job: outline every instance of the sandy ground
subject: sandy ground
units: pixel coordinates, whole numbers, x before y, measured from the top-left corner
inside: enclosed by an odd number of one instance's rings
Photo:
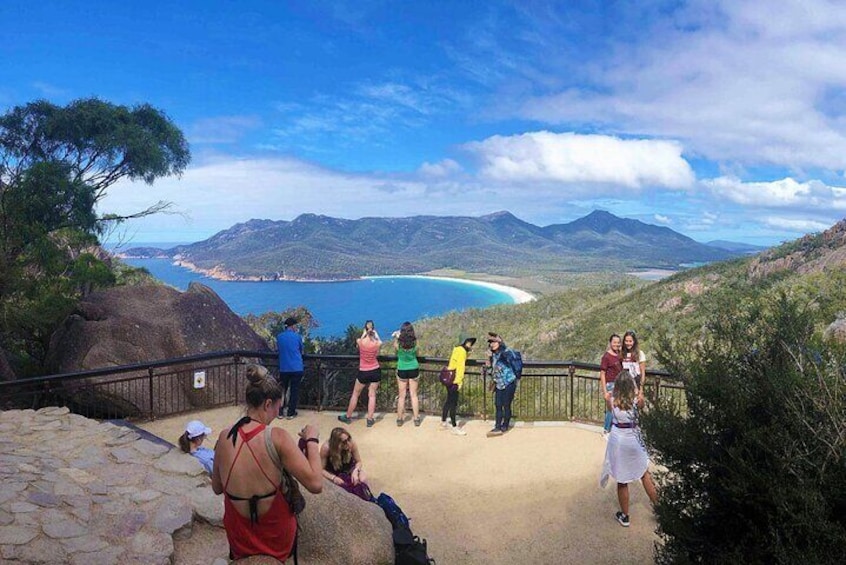
[[[429,553],[439,565],[470,564],[651,563],[656,524],[641,484],[631,484],[631,528],[622,528],[613,517],[618,508],[614,483],[602,490],[597,484],[606,445],[596,427],[573,424],[519,424],[504,437],[485,438],[491,422],[471,420],[462,425],[469,435],[461,437],[440,429],[440,418],[429,416],[418,429],[409,421],[399,429],[395,424],[395,414],[388,414],[368,430],[363,419],[354,421],[349,430],[358,443],[373,493],[388,492],[411,518],[413,533],[428,540]],[[217,433],[237,420],[242,411],[237,408],[225,408],[147,423],[140,426],[175,444],[188,419],[199,418]],[[193,539],[177,544],[176,564],[208,563],[227,551],[223,530],[196,527]],[[337,423],[337,412],[301,412],[297,420],[276,420],[275,424],[295,434],[307,422],[318,424],[323,440]]]

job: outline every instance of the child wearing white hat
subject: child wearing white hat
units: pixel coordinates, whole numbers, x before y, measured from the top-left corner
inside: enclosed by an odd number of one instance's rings
[[[214,458],[214,450],[202,446],[204,439],[212,433],[212,430],[199,420],[192,420],[186,425],[185,432],[179,437],[179,445],[183,452],[190,454],[198,459],[209,474],[212,473]]]

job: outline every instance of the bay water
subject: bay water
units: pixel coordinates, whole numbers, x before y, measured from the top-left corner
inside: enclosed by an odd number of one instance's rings
[[[146,268],[157,279],[180,290],[186,290],[190,282],[199,282],[211,288],[239,315],[254,314],[258,315],[268,311],[280,311],[303,305],[311,312],[320,325],[310,333],[316,337],[342,336],[350,323],[362,327],[366,319],[373,319],[383,340],[389,339],[391,332],[399,328],[401,323],[439,315],[455,310],[486,307],[498,304],[510,304],[515,301],[507,294],[495,289],[442,279],[391,277],[332,282],[253,281],[220,281],[172,264],[170,259],[123,259],[129,265]]]

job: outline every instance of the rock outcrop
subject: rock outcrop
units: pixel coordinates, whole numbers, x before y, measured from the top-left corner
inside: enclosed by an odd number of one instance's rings
[[[833,322],[824,330],[824,340],[840,343],[846,343],[846,313],[841,313],[834,322]]]
[[[52,373],[65,373],[181,357],[215,351],[238,349],[257,351],[267,349],[266,343],[210,289],[193,282],[185,293],[160,285],[117,287],[93,293],[81,301],[75,310],[52,336],[47,358],[47,368]],[[158,385],[167,386],[167,393],[154,390],[151,400],[149,386],[87,387],[93,380],[66,385],[66,393],[74,395],[73,402],[99,408],[89,414],[105,413],[113,416],[136,416],[152,409],[158,413],[169,413],[175,407],[186,408],[208,406],[211,398],[221,400],[216,387],[234,390],[231,384],[236,375],[219,375],[203,389],[192,388],[194,366],[181,372],[176,368],[175,381],[157,379]],[[104,377],[95,381],[102,384]]]
[[[175,539],[191,536],[194,520],[201,517],[192,500],[212,499],[202,504],[215,506],[210,521],[219,521],[223,511],[222,499],[213,495],[208,477],[197,461],[173,448],[143,438],[133,430],[106,422],[100,423],[68,412],[66,408],[49,407],[40,410],[0,411],[0,433],[3,438],[0,451],[0,562],[40,563],[167,564],[172,562]],[[159,465],[166,458],[180,458],[181,465]]]
[[[777,247],[761,254],[748,265],[748,275],[750,279],[761,279],[779,271],[789,270],[804,274],[822,272],[831,269],[842,269],[846,264],[846,218],[822,233],[806,235],[790,243],[785,252],[785,246]]]
[[[367,502],[341,489],[328,481],[324,481],[323,492],[318,495],[312,495],[303,489],[306,500],[306,507],[300,517],[301,530],[298,547],[304,562],[326,565],[391,565],[395,561],[392,528],[380,506]]]
[[[176,542],[192,537],[197,520],[215,526],[213,535],[225,543],[226,534],[222,526],[223,498],[213,494],[208,476],[195,458],[132,429],[89,419],[68,412],[66,408],[47,407],[37,411],[29,410],[0,411],[0,562],[51,563],[172,564]],[[300,517],[301,529],[298,545],[300,563],[359,565],[385,565],[395,563],[391,527],[380,507],[349,494],[326,481],[321,495],[304,492],[308,504]],[[277,562],[268,558],[252,558],[246,563],[263,564]],[[225,554],[216,556],[214,563],[227,563]]]

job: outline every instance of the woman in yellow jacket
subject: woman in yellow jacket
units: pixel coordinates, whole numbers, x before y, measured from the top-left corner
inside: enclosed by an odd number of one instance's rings
[[[452,433],[456,435],[466,435],[467,432],[457,426],[456,413],[458,402],[458,394],[464,380],[465,368],[468,353],[472,348],[476,341],[475,337],[462,336],[460,340],[460,344],[453,348],[447,369],[455,371],[454,385],[447,387],[447,396],[442,409],[442,421],[441,425],[443,429],[451,429]],[[449,415],[451,422],[446,422]]]

